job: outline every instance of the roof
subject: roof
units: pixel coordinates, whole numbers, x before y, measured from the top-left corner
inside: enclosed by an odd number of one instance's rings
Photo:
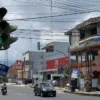
[[[75,29],[79,30],[88,26],[88,25],[92,25],[95,24],[100,23],[100,17],[94,17],[96,18],[91,18],[79,24],[74,28],[70,29],[69,31],[65,32],[65,35],[67,35],[71,34],[74,29]]]

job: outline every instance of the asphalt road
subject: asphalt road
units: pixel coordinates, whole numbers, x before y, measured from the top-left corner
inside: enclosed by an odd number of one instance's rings
[[[32,88],[24,87],[9,86],[8,87],[8,94],[4,96],[2,96],[1,92],[0,95],[0,100],[100,100],[100,97],[85,96],[81,96],[72,94],[65,93],[58,91],[57,96],[58,97],[44,97],[34,96],[33,91],[33,89]]]

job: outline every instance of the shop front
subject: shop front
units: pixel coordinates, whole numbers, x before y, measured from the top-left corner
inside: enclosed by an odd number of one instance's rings
[[[79,42],[79,46],[78,44],[77,47],[71,47],[71,55],[77,56],[76,57],[76,66],[77,68],[80,72],[78,79],[79,81],[78,80],[79,84],[79,88],[81,89],[84,89],[85,87],[86,91],[89,91],[93,89],[98,90],[100,89],[100,62],[99,64],[100,60],[100,39],[99,39],[100,37],[95,37],[97,36],[89,38],[88,38],[84,40]],[[72,64],[71,66],[73,66]]]

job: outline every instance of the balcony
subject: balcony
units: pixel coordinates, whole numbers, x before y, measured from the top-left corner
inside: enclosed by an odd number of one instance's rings
[[[92,36],[84,39],[78,42],[79,43],[75,43],[75,44],[70,46],[70,50],[72,51],[83,50],[87,48],[93,47],[100,46],[100,35],[95,35],[97,36]]]

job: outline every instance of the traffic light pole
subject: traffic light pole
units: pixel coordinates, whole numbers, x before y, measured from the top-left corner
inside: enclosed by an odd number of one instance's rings
[[[22,67],[22,85],[23,83],[23,65]]]

